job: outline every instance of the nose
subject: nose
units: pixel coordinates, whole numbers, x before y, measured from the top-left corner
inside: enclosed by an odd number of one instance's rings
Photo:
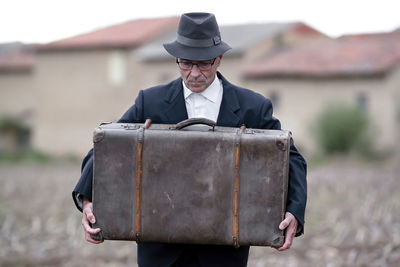
[[[202,74],[199,69],[197,65],[193,65],[192,68],[190,75],[193,77],[197,78],[198,77],[202,75]]]

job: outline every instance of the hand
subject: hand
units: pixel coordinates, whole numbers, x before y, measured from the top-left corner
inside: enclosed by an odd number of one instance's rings
[[[285,242],[282,247],[278,248],[277,249],[277,250],[282,251],[284,251],[290,248],[297,230],[298,222],[296,218],[290,212],[286,212],[285,214],[285,218],[280,224],[278,229],[282,230],[286,229],[285,240]]]
[[[90,226],[89,222],[93,224],[94,223],[96,222],[95,215],[94,217],[93,211],[93,207],[92,202],[86,199],[83,199],[83,212],[82,225],[85,233],[85,237],[86,241],[96,244],[102,243],[104,241],[99,241],[92,239],[91,234],[96,234],[100,232],[101,230],[100,228],[96,228],[94,229]]]

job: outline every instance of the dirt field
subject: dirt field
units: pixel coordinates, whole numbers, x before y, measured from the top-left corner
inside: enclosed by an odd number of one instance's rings
[[[307,211],[305,235],[296,239],[293,248],[289,251],[281,253],[269,248],[253,247],[250,254],[248,266],[400,266],[400,166],[392,163],[356,163],[350,160],[336,160],[333,162],[309,169],[308,182],[309,197]],[[0,165],[0,266],[136,266],[136,245],[132,242],[118,242],[107,241],[100,245],[93,245],[85,242],[80,224],[81,214],[75,209],[71,196],[71,191],[79,176],[79,163],[55,162],[43,164]]]

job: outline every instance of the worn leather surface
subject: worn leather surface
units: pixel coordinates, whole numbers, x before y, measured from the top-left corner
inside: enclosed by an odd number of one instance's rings
[[[192,126],[179,130],[170,130],[168,125],[152,125],[144,133],[141,211],[141,241],[149,241],[174,243],[215,244],[232,245],[234,160],[235,137],[239,128],[215,127],[213,132],[209,126]],[[289,141],[290,135],[288,131],[247,129],[242,133],[240,149],[239,229],[239,245],[279,246],[283,244],[283,234],[277,227],[284,216],[288,179]],[[94,213],[97,219],[97,226],[102,229],[101,238],[119,240],[136,240],[135,231],[135,215],[136,159],[138,124],[107,124],[99,127],[94,136],[94,164],[93,197]]]

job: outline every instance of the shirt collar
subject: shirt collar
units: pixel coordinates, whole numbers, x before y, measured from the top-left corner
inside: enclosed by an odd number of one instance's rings
[[[210,85],[210,86],[206,88],[203,92],[199,93],[200,94],[209,100],[215,103],[218,99],[219,92],[221,89],[221,85],[220,81],[216,75],[214,79],[214,80]],[[187,88],[183,80],[182,81],[182,82],[184,90],[184,98],[187,99],[191,94],[195,94],[197,93],[193,93],[189,88]]]

